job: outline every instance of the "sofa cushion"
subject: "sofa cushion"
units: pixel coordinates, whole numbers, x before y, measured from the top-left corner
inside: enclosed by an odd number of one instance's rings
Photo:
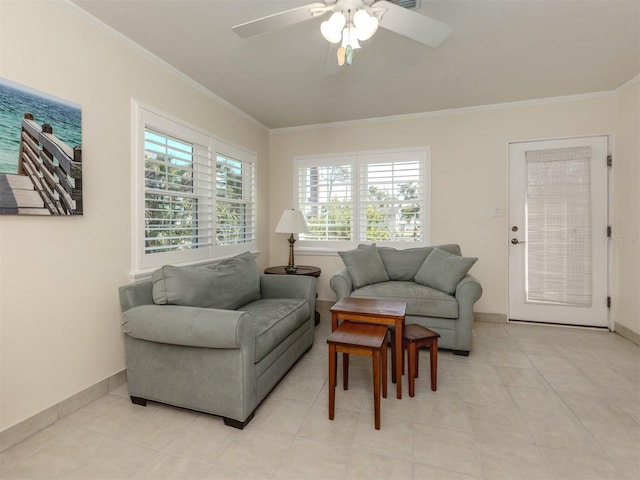
[[[478,259],[474,257],[464,257],[452,254],[438,248],[434,248],[434,250],[429,254],[416,274],[414,282],[449,293],[455,292],[456,286]]]
[[[366,285],[388,281],[389,277],[379,254],[375,243],[373,244],[364,246],[348,251],[339,251],[338,253],[341,257],[353,282],[356,289]]]
[[[240,310],[251,314],[254,322],[256,331],[255,362],[259,362],[289,335],[308,320],[311,312],[308,301],[301,299],[280,298],[276,299],[262,299],[242,306]]]
[[[412,281],[389,281],[363,287],[352,292],[351,297],[378,299],[386,300],[403,301],[407,302],[406,315],[411,315],[446,318],[454,319],[458,318],[458,301],[452,296],[439,290],[418,284]]]
[[[154,303],[220,309],[235,310],[239,307],[260,298],[260,276],[254,257],[249,251],[211,266],[188,266],[184,267],[164,266],[152,273]]]

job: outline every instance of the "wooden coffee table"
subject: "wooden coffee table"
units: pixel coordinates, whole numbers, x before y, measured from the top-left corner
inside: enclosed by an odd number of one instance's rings
[[[402,398],[402,360],[403,354],[402,341],[406,308],[406,302],[391,301],[349,297],[345,297],[339,301],[330,308],[331,313],[332,331],[338,329],[338,320],[348,320],[353,321],[387,325],[395,327],[395,374],[397,390],[397,399]]]

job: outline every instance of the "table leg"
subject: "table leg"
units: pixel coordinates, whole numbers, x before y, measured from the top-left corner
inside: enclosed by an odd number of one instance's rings
[[[407,347],[408,378],[409,397],[414,397],[415,391],[415,381],[417,369],[417,359],[418,351],[417,353],[416,343],[413,341],[409,341]]]
[[[380,431],[380,351],[375,349],[372,353],[373,372],[374,408],[374,415],[375,429]]]
[[[349,364],[349,354],[345,353],[342,354],[343,362],[343,389],[348,391]]]
[[[382,394],[383,398],[387,398],[387,346],[386,339],[382,346],[381,350],[382,378]]]
[[[434,338],[430,346],[430,355],[431,383],[431,387],[432,391],[437,391],[437,368],[438,346],[438,339]]]
[[[400,399],[402,398],[402,381],[403,359],[403,349],[402,345],[403,333],[403,328],[404,320],[403,318],[396,321],[395,332],[395,338],[396,376],[397,398]]]
[[[336,360],[337,354],[335,345],[329,345],[329,419],[334,420],[335,402],[336,377],[337,369]]]

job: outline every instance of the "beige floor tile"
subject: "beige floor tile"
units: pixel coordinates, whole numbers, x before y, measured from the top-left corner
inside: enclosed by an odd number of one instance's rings
[[[226,426],[221,418],[202,414],[198,418],[171,441],[164,449],[165,452],[211,463],[216,461],[219,457],[233,441],[239,438],[244,432],[231,427]]]
[[[471,433],[419,424],[415,424],[414,431],[414,458],[416,462],[473,476],[482,477],[483,475],[481,459],[477,450]]]
[[[413,466],[411,461],[405,460],[399,460],[388,456],[355,450],[351,450],[345,476],[345,480],[360,480],[364,479],[371,480],[411,480],[413,477]]]
[[[333,445],[302,438],[296,438],[288,450],[273,478],[277,480],[296,480],[300,479],[311,480],[340,480],[344,478],[349,457],[347,449],[337,448]]]
[[[166,454],[154,465],[145,470],[139,477],[140,480],[164,480],[187,479],[197,480],[210,478],[208,470],[211,466],[207,463],[184,457]]]
[[[351,410],[356,412],[369,411],[369,404],[373,405],[373,394],[370,386],[361,384],[350,385],[348,390],[344,391],[340,382],[335,391],[336,396],[335,401],[336,408]],[[327,381],[317,398],[316,404],[328,405],[328,383]]]
[[[360,416],[360,412],[338,408],[335,409],[334,421],[328,419],[328,405],[320,404],[316,403],[312,408],[304,420],[297,433],[298,437],[335,444],[346,447],[350,447],[352,443],[358,421]]]
[[[491,364],[497,367],[512,367],[524,369],[534,368],[526,354],[522,353],[516,345],[517,351],[491,351],[489,356]]]
[[[39,451],[57,440],[61,436],[76,428],[63,422],[57,422],[52,425],[30,437],[0,454],[0,478],[3,478],[1,474],[19,463],[32,456]]]
[[[535,440],[537,445],[550,448],[561,449],[571,452],[579,452],[595,456],[606,457],[606,453],[595,441],[588,431],[578,419],[573,416],[561,417],[558,416],[549,418],[528,417],[527,422],[530,430]]]
[[[636,461],[637,462],[615,462],[616,467],[621,473],[623,479],[628,480],[636,480],[640,479],[640,462]]]
[[[417,401],[413,404],[414,416],[414,421],[420,423],[470,432],[471,427],[464,402],[443,396],[433,395],[417,397]]]
[[[292,435],[265,430],[249,425],[241,433],[227,448],[215,463],[220,467],[259,478],[272,478],[279,466],[287,455],[294,438]]]
[[[412,460],[413,436],[413,423],[395,419],[391,421],[385,421],[385,419],[381,419],[381,426],[380,430],[375,430],[373,415],[368,412],[362,412],[357,422],[352,448],[394,457],[399,459]]]
[[[623,473],[609,460],[604,458],[578,453],[559,452],[558,450],[546,448],[541,449],[556,478],[564,480],[618,480],[622,478]]]
[[[545,389],[550,387],[544,377],[534,368],[519,368],[503,366],[496,367],[504,385],[508,387],[514,386]]]
[[[534,444],[535,440],[528,427],[525,416],[520,413],[516,408],[509,408],[493,407],[468,403],[467,408],[473,433],[474,440],[488,443],[527,444]]]
[[[507,389],[500,383],[484,382],[475,380],[473,381],[460,381],[461,399],[468,403],[475,403],[492,406],[496,406],[510,408],[514,406],[513,401]]]
[[[414,463],[414,474],[413,479],[416,480],[480,480],[481,477],[472,476],[431,466],[418,463]]]
[[[606,396],[606,390],[591,381],[588,376],[570,374],[545,372],[543,375],[545,379],[554,390],[558,392],[566,392],[584,395],[599,396]]]
[[[529,355],[528,358],[540,372],[559,373],[563,373],[577,375],[581,373],[570,361],[565,358],[559,357],[540,355]]]
[[[551,389],[540,389],[514,386],[508,388],[510,395],[519,410],[528,417],[544,419],[551,419],[556,417],[563,418],[574,415],[557,393]]]
[[[582,422],[596,441],[605,451],[610,458],[615,461],[634,463],[640,466],[640,427],[636,424],[632,424],[625,426],[614,424],[608,424],[600,422],[584,421]]]
[[[295,400],[309,401],[314,402],[328,378],[308,377],[301,375],[287,375],[282,380],[270,394],[270,396],[275,396],[284,397]]]
[[[553,474],[547,465],[543,456],[536,445],[528,444],[518,444],[490,443],[478,442],[476,446],[482,461],[484,476],[487,480],[519,480],[529,479],[533,480],[554,479]]]
[[[304,421],[313,404],[312,400],[296,400],[280,396],[269,396],[258,408],[255,413],[254,418],[251,422],[253,426],[275,431],[292,434],[296,433]]]
[[[560,396],[568,406],[581,420],[596,423],[601,423],[609,425],[618,425],[622,427],[633,425],[638,425],[636,421],[616,405],[608,399],[603,397],[571,392],[559,392]]]

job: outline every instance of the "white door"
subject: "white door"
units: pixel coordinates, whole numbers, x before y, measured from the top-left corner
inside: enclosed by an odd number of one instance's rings
[[[509,319],[516,320],[594,326],[607,326],[607,184],[607,161],[608,145],[606,136],[517,143],[509,144]]]

